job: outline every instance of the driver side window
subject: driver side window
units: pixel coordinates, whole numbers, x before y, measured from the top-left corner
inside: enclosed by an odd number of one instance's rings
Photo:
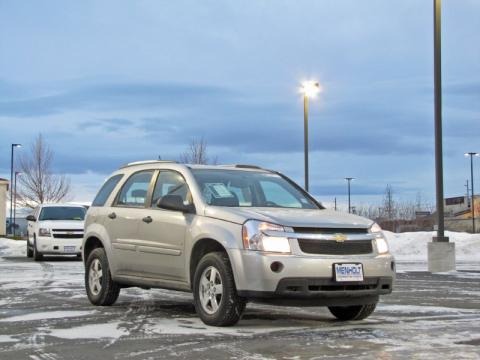
[[[166,195],[177,195],[181,197],[184,204],[188,205],[193,203],[189,189],[187,184],[181,174],[175,171],[169,170],[161,170],[158,176],[153,193],[151,206],[156,207],[159,200]]]

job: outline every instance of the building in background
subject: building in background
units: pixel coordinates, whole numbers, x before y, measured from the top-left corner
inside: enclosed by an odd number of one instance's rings
[[[465,196],[461,196],[457,197],[445,198],[445,226],[447,230],[466,232],[472,232],[472,210],[471,197]],[[480,214],[480,196],[475,195],[473,201],[473,205],[475,209],[475,221],[477,222],[476,231],[480,231],[478,222]]]
[[[6,208],[7,200],[7,196],[9,188],[9,181],[5,179],[1,178],[0,179],[0,236],[6,236],[6,221],[7,213]]]

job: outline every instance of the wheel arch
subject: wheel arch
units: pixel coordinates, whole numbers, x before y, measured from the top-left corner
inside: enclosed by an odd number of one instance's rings
[[[228,256],[230,261],[227,249],[218,241],[212,238],[202,238],[195,242],[190,255],[189,272],[190,287],[193,291],[193,280],[196,268],[202,257],[207,254],[213,252],[224,252]]]
[[[83,245],[83,258],[84,264],[86,261],[90,253],[97,248],[105,248],[104,244],[103,243],[98,237],[94,236],[89,236],[85,241]]]

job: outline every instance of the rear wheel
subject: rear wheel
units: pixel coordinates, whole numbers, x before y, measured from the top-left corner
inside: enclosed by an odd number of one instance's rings
[[[230,326],[236,324],[240,319],[245,308],[246,302],[243,298],[239,297],[237,293],[233,275],[227,254],[223,252],[214,252],[206,255],[201,259],[196,269],[194,277],[194,299],[196,310],[203,322],[208,325],[217,326]]]
[[[43,254],[38,251],[37,247],[36,238],[34,238],[33,250],[33,254],[32,255],[35,261],[39,261],[43,260]]]
[[[374,311],[376,307],[376,303],[372,304],[351,306],[337,307],[328,307],[330,311],[337,319],[346,321],[347,320],[362,320],[366,318],[371,315]]]
[[[91,303],[95,305],[106,306],[113,305],[118,298],[120,291],[120,286],[115,282],[112,279],[108,261],[104,248],[97,248],[90,253],[85,265],[85,283],[87,295]]]

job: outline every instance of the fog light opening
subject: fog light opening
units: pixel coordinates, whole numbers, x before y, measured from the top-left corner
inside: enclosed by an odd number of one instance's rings
[[[271,270],[276,273],[278,273],[282,271],[284,267],[284,266],[281,262],[275,261],[270,266]]]
[[[395,272],[395,263],[393,260],[391,263],[391,270]]]

